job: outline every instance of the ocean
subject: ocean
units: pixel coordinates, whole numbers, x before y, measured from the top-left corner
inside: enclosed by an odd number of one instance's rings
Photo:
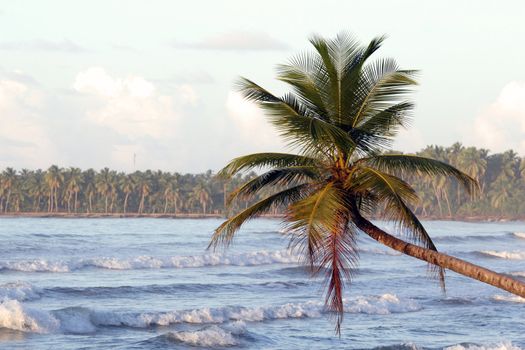
[[[323,309],[323,277],[311,278],[295,253],[287,250],[288,240],[282,233],[279,220],[261,219],[248,223],[238,234],[231,248],[215,252],[205,250],[213,231],[222,221],[218,219],[75,219],[53,218],[1,218],[0,226],[0,349],[183,349],[187,348],[282,349],[525,349],[525,300],[484,284],[447,271],[447,293],[442,292],[437,281],[429,277],[426,264],[388,249],[363,235],[358,238],[360,262],[353,280],[345,290],[345,313],[340,337],[334,333],[334,318]],[[441,251],[525,280],[525,222],[475,223],[435,221],[423,223]],[[392,231],[392,225],[378,222],[380,226]]]

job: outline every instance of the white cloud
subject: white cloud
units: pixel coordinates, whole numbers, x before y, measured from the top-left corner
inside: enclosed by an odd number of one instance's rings
[[[179,115],[176,109],[179,104],[195,104],[197,99],[192,87],[187,85],[180,87],[180,93],[177,100],[171,96],[160,94],[152,83],[141,77],[133,76],[122,78],[113,77],[100,67],[93,67],[79,73],[74,81],[73,88],[77,92],[90,95],[97,99],[100,107],[90,110],[86,114],[89,119],[99,125],[111,128],[117,132],[128,137],[139,137],[143,136],[160,137],[167,137],[173,134]]]
[[[17,80],[15,74],[10,77],[0,77],[0,126],[0,164],[8,165],[23,160],[22,166],[36,166],[47,167],[51,159],[58,159],[56,148],[51,141],[46,128],[43,124],[41,116],[38,111],[44,108],[46,95],[35,86],[23,80],[23,76]]]
[[[236,137],[242,141],[246,148],[250,148],[253,152],[260,152],[285,148],[275,128],[269,123],[262,110],[253,103],[245,100],[238,92],[230,92],[227,97],[226,106],[229,118],[237,130]]]
[[[472,144],[478,147],[483,147],[495,152],[500,152],[509,149],[513,149],[521,154],[525,154],[525,82],[516,82],[511,82],[504,86],[496,100],[478,114],[474,121],[474,125],[469,125],[465,127],[463,133],[464,142],[468,144]]]
[[[185,43],[175,42],[173,47],[180,48],[213,50],[252,51],[287,50],[289,46],[265,33],[261,32],[232,31],[209,37],[197,42]]]

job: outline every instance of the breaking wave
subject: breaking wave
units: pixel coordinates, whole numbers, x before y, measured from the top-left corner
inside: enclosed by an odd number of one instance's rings
[[[19,301],[27,301],[40,299],[41,295],[43,294],[43,290],[34,286],[29,283],[21,281],[16,282],[8,283],[0,285],[0,299],[4,300],[7,299],[11,299]]]
[[[480,253],[487,256],[511,260],[521,260],[525,259],[525,252],[523,251],[499,251],[490,250],[486,251],[481,251]]]
[[[504,341],[496,343],[490,344],[485,344],[463,343],[451,346],[445,348],[445,350],[522,350],[522,348],[518,346],[513,344],[509,341]]]
[[[507,302],[520,303],[525,303],[525,298],[519,296],[513,295],[494,295],[491,300]]]
[[[5,270],[29,272],[67,272],[89,268],[94,268],[120,270],[147,269],[172,268],[192,268],[210,266],[228,265],[237,266],[249,266],[275,264],[297,264],[299,261],[299,257],[287,250],[277,251],[267,251],[266,250],[230,255],[215,253],[191,256],[176,256],[163,258],[159,258],[148,256],[140,256],[132,258],[99,257],[65,261],[53,261],[38,259],[23,261],[16,261],[0,262],[0,270]]]
[[[525,232],[513,232],[513,235],[518,238],[525,239]]]
[[[94,333],[98,327],[109,326],[120,327],[145,328],[183,323],[198,324],[221,324],[234,321],[253,322],[297,318],[314,318],[319,317],[325,313],[322,302],[311,301],[300,303],[289,303],[275,306],[257,307],[230,306],[215,308],[207,308],[146,313],[132,313],[94,310],[81,307],[73,307],[52,311],[43,311],[28,307],[17,300],[4,300],[0,305],[0,327],[27,332],[43,333],[58,332],[79,334]],[[344,300],[344,312],[349,313],[356,313],[382,315],[394,313],[414,312],[423,309],[418,303],[411,299],[403,299],[391,294],[386,294],[379,296],[361,296]]]
[[[228,347],[238,345],[240,344],[238,337],[246,332],[246,324],[242,321],[237,321],[229,325],[219,327],[219,326],[214,325],[195,331],[190,331],[170,332],[163,336],[169,341],[172,341],[198,347]]]

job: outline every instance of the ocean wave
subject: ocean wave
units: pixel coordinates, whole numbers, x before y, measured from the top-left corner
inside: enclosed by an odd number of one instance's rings
[[[0,303],[0,328],[6,328],[25,332],[38,333],[47,333],[54,332],[59,329],[60,323],[51,313],[44,311],[28,307],[16,300],[5,300]]]
[[[480,253],[487,256],[501,258],[501,259],[516,260],[521,260],[525,259],[525,252],[523,251],[500,251],[489,250],[485,251],[481,251]]]
[[[522,277],[525,278],[525,271],[517,271],[513,272],[509,272],[508,274],[512,276],[518,277]]]
[[[496,343],[483,345],[472,343],[463,343],[443,348],[445,350],[522,350],[522,348],[518,346],[513,344],[509,341],[504,341]]]
[[[495,234],[489,235],[491,234],[467,235],[447,235],[432,237],[433,241],[443,243],[456,243],[472,241],[483,241],[500,240],[510,236],[508,232],[501,234]],[[512,232],[510,235],[514,235]]]
[[[195,331],[168,332],[164,337],[169,341],[174,341],[178,343],[183,343],[191,346],[202,347],[228,347],[238,345],[240,344],[238,337],[246,332],[246,324],[242,321],[237,321],[229,325],[221,327],[214,325]]]
[[[0,285],[0,299],[4,300],[9,299],[20,301],[27,301],[40,299],[44,291],[40,288],[36,287],[29,283],[21,281],[17,281]]]
[[[94,310],[81,307],[73,307],[52,311],[43,311],[30,308],[15,300],[5,300],[0,305],[0,327],[23,331],[40,333],[57,332],[80,334],[91,333],[95,332],[97,328],[106,326],[119,327],[146,328],[184,323],[195,324],[222,324],[235,321],[252,322],[259,322],[273,320],[299,318],[316,318],[322,316],[325,312],[322,302],[312,301],[301,303],[288,303],[283,305],[254,307],[232,306],[161,312],[139,313]],[[380,296],[360,296],[344,300],[344,312],[349,313],[356,313],[382,315],[394,313],[401,313],[418,311],[422,307],[412,299],[404,299],[392,294],[385,294]]]
[[[235,266],[249,266],[275,264],[297,264],[299,261],[299,257],[291,252],[286,250],[276,251],[264,251],[227,255],[218,253],[214,253],[191,256],[176,256],[163,258],[159,258],[148,256],[141,256],[130,258],[100,257],[63,261],[53,261],[38,259],[23,261],[14,261],[0,262],[0,270],[4,270],[28,272],[69,272],[89,268],[93,268],[117,270],[149,269],[170,268],[192,268],[210,266],[228,265]]]
[[[513,232],[513,235],[518,238],[523,239],[525,239],[525,232]]]
[[[509,302],[518,303],[525,303],[525,298],[519,296],[513,295],[495,295],[490,299],[497,301]]]
[[[121,297],[127,295],[134,295],[141,293],[167,294],[172,295],[176,293],[196,293],[201,291],[206,293],[217,290],[223,291],[228,290],[244,290],[258,288],[272,290],[294,289],[304,286],[308,286],[309,282],[299,281],[267,281],[269,282],[251,283],[227,283],[223,284],[219,283],[215,284],[195,283],[156,284],[136,286],[95,287],[58,287],[46,288],[44,292],[55,294],[55,293],[82,297],[87,296],[104,298],[110,296],[114,296]]]

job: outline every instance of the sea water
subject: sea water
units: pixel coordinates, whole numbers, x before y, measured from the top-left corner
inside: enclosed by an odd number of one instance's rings
[[[334,334],[334,319],[323,307],[323,277],[311,278],[297,254],[288,250],[288,237],[282,234],[280,220],[260,219],[247,224],[237,235],[232,247],[224,251],[206,251],[213,230],[222,222],[217,219],[99,219],[1,218],[0,226],[0,349],[168,349],[201,348],[288,349],[525,349],[525,300],[448,271],[446,295],[441,290],[437,281],[429,277],[427,264],[388,249],[363,235],[358,238],[360,260],[352,280],[345,290],[345,313],[340,337]],[[525,280],[525,222],[490,223],[437,222],[424,222],[439,249],[446,253]],[[392,225],[379,222],[380,227],[393,231]]]

